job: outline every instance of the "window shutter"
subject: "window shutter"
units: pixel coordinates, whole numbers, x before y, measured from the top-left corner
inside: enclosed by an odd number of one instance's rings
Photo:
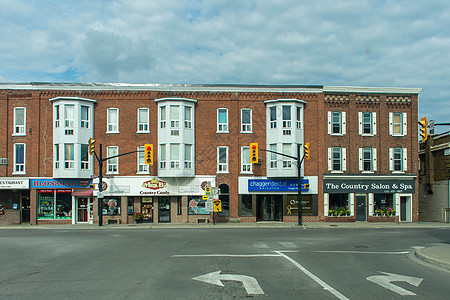
[[[376,122],[376,112],[373,112],[372,115],[372,123],[373,121],[372,126],[373,124],[372,129],[373,136],[374,135],[378,134],[377,133],[376,127],[377,129]]]
[[[328,170],[331,171],[332,169],[332,148],[328,148]]]
[[[361,136],[363,132],[362,127],[363,127],[362,124],[362,112],[358,112],[358,119],[359,129],[359,133]]]
[[[342,134],[345,135],[346,133],[346,112],[342,112]]]
[[[345,173],[346,169],[346,148],[342,148],[342,171],[344,171]]]
[[[393,171],[394,167],[393,156],[393,148],[389,148],[389,170],[392,171]]]
[[[328,134],[331,134],[331,121],[332,115],[331,117],[332,112],[330,111],[328,111]]]
[[[373,162],[372,160],[373,164],[373,171],[377,171],[377,150],[376,148],[372,148],[372,152],[373,158],[372,156]]]
[[[407,134],[407,113],[403,113],[402,119],[403,121],[403,135],[406,136]]]
[[[407,148],[403,148],[403,171],[407,171]]]
[[[361,148],[359,148],[359,171],[363,171],[363,149]]]
[[[391,112],[389,112],[389,133],[392,137],[393,133],[393,113]]]
[[[324,215],[326,216],[328,215],[329,205],[329,195],[328,193],[324,193]]]

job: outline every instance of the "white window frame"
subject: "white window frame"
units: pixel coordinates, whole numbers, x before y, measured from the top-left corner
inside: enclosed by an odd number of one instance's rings
[[[13,174],[26,174],[26,144],[24,143],[15,143],[14,146],[14,167],[12,175]],[[24,147],[23,148],[23,163],[18,163],[18,159],[17,154],[18,149],[16,149],[20,146]]]
[[[180,114],[181,112],[180,107],[182,106],[178,105],[170,105],[169,108],[170,108],[169,117],[170,122],[171,136],[179,136],[180,134]],[[176,114],[174,113],[176,108],[177,111],[178,109],[178,113]]]
[[[89,170],[89,155],[90,157],[89,150],[89,144],[81,144],[80,147],[80,166],[81,170]],[[83,151],[83,145],[86,149],[86,155],[85,160],[83,160],[84,156],[82,155],[84,155],[82,149]]]
[[[217,133],[228,133],[228,109],[226,108],[218,108],[217,111]],[[225,115],[225,119],[226,118],[225,122],[220,122],[220,114],[222,111]]]
[[[167,149],[166,144],[160,144],[159,147],[160,148],[159,151],[158,156],[159,154],[159,168],[162,169],[166,169],[166,165]]]
[[[397,147],[393,148],[389,148],[389,170],[393,172],[394,173],[403,173],[407,171],[407,148]],[[396,159],[394,158],[395,154],[395,149],[400,150],[400,156],[401,154],[400,163],[401,163],[400,170],[395,170],[395,161]]]
[[[328,111],[328,134],[338,136],[342,136],[346,134],[346,112],[344,111]],[[339,133],[333,133],[333,124],[334,126],[333,115],[335,113],[340,115],[340,119],[339,123],[337,123],[340,127]]]
[[[269,155],[270,164],[269,167],[271,169],[277,169],[278,165],[278,157],[276,153],[274,153],[270,152]],[[270,144],[269,147],[270,150],[273,151],[277,152],[277,144]]]
[[[65,104],[64,107],[64,127],[73,129],[75,126],[75,105],[73,104]],[[73,115],[71,116],[67,116],[69,115],[68,111],[69,112],[66,108],[68,108],[70,107],[73,109],[72,113]],[[72,133],[73,135],[73,132]]]
[[[64,146],[64,169],[73,170],[75,167],[75,144],[73,143],[65,143]],[[72,148],[72,152],[73,156],[72,158],[68,158],[68,155],[67,146],[71,146]]]
[[[150,133],[149,120],[149,109],[147,108],[138,108],[137,115],[138,122],[137,127],[137,133]],[[142,120],[141,117],[141,110],[145,116],[147,120]]]
[[[291,135],[292,133],[292,106],[290,105],[283,105],[281,106],[282,114],[282,131],[283,135]],[[285,120],[284,111],[284,107],[289,108],[289,118],[286,118]]]
[[[117,108],[108,108],[107,111],[107,132],[105,133],[119,133],[119,109]],[[116,116],[117,120],[112,120],[112,112],[116,112]]]
[[[80,127],[82,128],[89,129],[90,127],[90,123],[89,116],[90,110],[89,106],[84,105],[80,105]],[[86,108],[87,110],[87,119],[83,119],[83,108]]]
[[[173,143],[174,144],[170,144],[170,154],[169,152],[170,158],[170,169],[174,169],[176,170],[180,169],[180,144],[176,143],[177,144]],[[175,150],[177,151],[174,151]]]
[[[269,108],[269,117],[270,125],[270,129],[276,129],[277,125],[277,107],[275,106],[273,106]],[[274,119],[272,119],[272,111],[276,112],[275,113]]]
[[[229,173],[228,168],[228,147],[226,146],[220,146],[218,147],[217,148],[217,173]],[[225,162],[221,162],[220,157],[220,155],[222,151],[225,151]]]
[[[252,110],[247,108],[243,108],[242,110],[241,108],[241,133],[252,133]],[[249,121],[248,123],[244,123],[244,112],[249,114]]]
[[[250,147],[246,146],[242,147],[241,148],[241,173],[246,174],[252,174],[252,163],[250,163]]]
[[[389,134],[392,136],[406,136],[407,134],[407,113],[397,112],[389,112]],[[400,115],[402,119],[399,125],[401,129],[401,133],[395,133],[394,130],[394,115]]]
[[[54,167],[55,169],[59,169],[60,165],[60,151],[59,144],[54,144]]]
[[[346,148],[339,147],[330,147],[332,148],[328,148],[328,171],[330,171],[333,173],[342,173],[346,171]],[[340,159],[339,157],[340,170],[333,170],[334,164],[333,149],[337,149],[338,148],[340,149]]]
[[[159,110],[160,123],[160,127],[161,129],[166,128],[166,124],[167,112],[166,106],[161,106]]]
[[[297,129],[301,129],[303,128],[302,124],[303,126],[302,113],[302,108],[300,106],[296,106],[296,113],[297,125]]]
[[[282,146],[282,153],[288,155],[292,155],[292,152],[293,144],[289,143],[283,143]],[[292,167],[292,159],[289,159],[285,156],[283,156],[282,164],[282,168],[285,169],[291,169]]]
[[[359,148],[359,171],[363,172],[364,173],[372,173],[376,171],[377,171],[377,163],[376,165],[377,160],[376,155],[377,157],[377,149],[375,148],[369,147],[365,147],[363,148]],[[370,170],[364,170],[364,164],[367,159],[364,158],[364,150],[370,149]]]
[[[184,168],[187,169],[192,169],[192,153],[193,145],[191,144],[185,144],[184,147]]]
[[[192,129],[192,115],[193,107],[191,106],[184,106],[184,127],[187,129]]]
[[[13,136],[26,136],[26,107],[15,107],[14,110],[14,129]],[[23,111],[23,124],[18,124],[18,117],[19,111]]]
[[[55,128],[59,128],[60,126],[60,105],[55,105],[54,110],[54,118],[55,122],[54,124]]]
[[[141,146],[137,147],[137,174],[149,174],[149,165],[147,164],[145,164],[145,157],[144,150],[144,146]]]
[[[119,157],[114,157],[116,158],[108,159],[107,162],[107,174],[119,174]],[[115,156],[119,154],[119,147],[117,146],[108,146],[107,149],[107,157],[110,157]]]
[[[358,112],[359,133],[360,135],[365,136],[375,136],[376,134],[376,112],[364,111],[366,112]],[[366,114],[370,114],[370,120],[369,124],[366,123],[364,119],[364,115]],[[366,133],[364,131],[365,124],[366,125],[370,125],[370,132]]]

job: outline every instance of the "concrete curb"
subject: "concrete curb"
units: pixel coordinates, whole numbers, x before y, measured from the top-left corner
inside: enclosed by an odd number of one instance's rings
[[[420,259],[426,262],[447,270],[450,271],[450,262],[448,259],[450,251],[450,245],[443,245],[441,246],[434,246],[417,249],[415,251],[415,256]]]

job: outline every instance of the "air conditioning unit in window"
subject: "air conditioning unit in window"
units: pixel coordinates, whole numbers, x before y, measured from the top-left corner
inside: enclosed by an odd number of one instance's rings
[[[255,164],[261,165],[262,163],[262,158],[258,158],[258,162]]]
[[[6,158],[0,158],[0,165],[7,165],[8,163],[8,159]]]

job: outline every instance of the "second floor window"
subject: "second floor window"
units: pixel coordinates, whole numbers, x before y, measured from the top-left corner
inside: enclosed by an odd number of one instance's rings
[[[138,132],[149,132],[149,109],[147,108],[139,108],[138,111]]]
[[[118,166],[119,160],[118,162],[118,157],[116,157],[107,160],[107,173],[118,173]],[[110,146],[108,147],[107,148],[107,157],[112,157],[118,155],[119,151],[117,146]]]
[[[19,144],[14,144],[14,169],[13,174],[25,174],[25,151],[26,145],[22,143],[17,143]]]
[[[185,147],[185,160],[184,165],[185,163],[185,169],[192,169],[192,145],[190,144],[186,144]]]
[[[345,112],[337,111],[329,111],[328,114],[328,134],[335,135],[345,135],[346,133],[346,114]]]
[[[376,171],[376,148],[366,147],[359,149],[359,170],[365,172],[372,172]]]
[[[112,133],[118,133],[119,131],[119,109],[115,108],[109,108],[107,111],[107,132]]]
[[[180,169],[180,144],[170,144],[170,168],[173,169]]]
[[[241,132],[252,132],[252,111],[249,109],[242,109],[241,112]]]
[[[224,108],[219,108],[217,111],[217,132],[228,132],[228,110]]]
[[[272,169],[276,169],[277,167],[277,154],[270,152],[269,157],[270,155],[270,168]],[[270,150],[276,152],[277,152],[277,144],[270,144],[269,147]]]
[[[160,146],[159,157],[159,168],[164,169],[166,168],[166,146],[165,144],[161,144]]]
[[[336,147],[331,147],[333,148],[328,148],[328,170],[334,172],[342,172],[346,171],[346,148]]]
[[[248,147],[242,147],[241,154],[242,152],[241,159],[241,172],[244,173],[251,173],[252,171],[250,160],[250,148]]]
[[[396,147],[394,148],[390,148],[389,151],[389,167],[390,171],[397,172],[403,172],[407,171],[407,148]]]
[[[83,106],[82,104],[81,109],[81,128],[86,128],[87,130],[90,126],[89,125],[89,107],[87,106]]]
[[[138,154],[137,158],[138,164],[137,172],[140,173],[148,173],[149,171],[149,165],[145,164],[145,159],[144,146],[141,146],[137,148],[138,152],[137,154]]]
[[[14,135],[26,135],[26,108],[24,107],[18,107],[14,108]]]
[[[228,171],[228,147],[218,147],[217,150],[217,172],[220,173],[227,173]]]
[[[60,163],[60,157],[59,144],[55,144],[54,147],[54,151],[55,149],[54,155],[55,169],[59,169]]]
[[[282,153],[288,155],[292,155],[292,144],[282,144]],[[292,166],[292,160],[284,156],[283,157],[283,168],[291,168]]]
[[[88,170],[89,168],[89,145],[87,144],[81,144],[81,169],[84,170]]]
[[[74,144],[70,143],[66,143],[68,144],[64,144],[64,168],[67,169],[74,169],[75,165],[74,158]]]

